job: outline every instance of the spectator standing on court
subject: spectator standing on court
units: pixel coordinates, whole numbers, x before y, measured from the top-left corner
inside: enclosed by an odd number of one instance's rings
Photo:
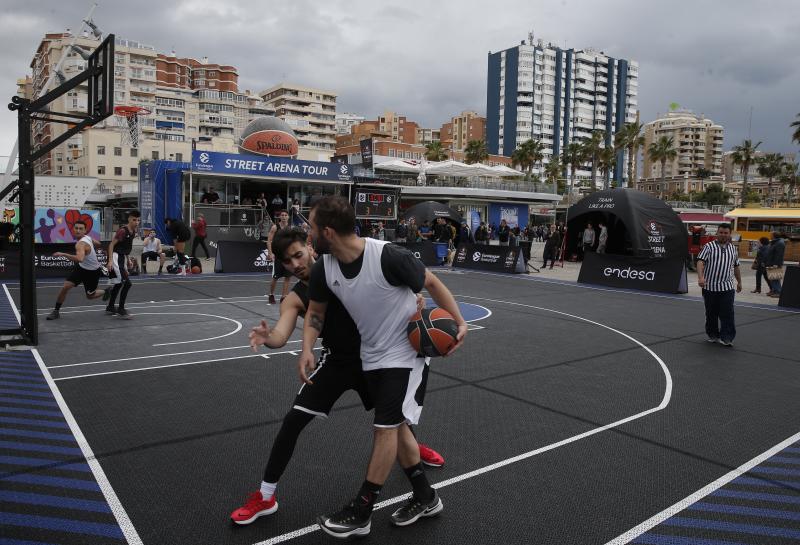
[[[734,318],[734,300],[736,292],[741,292],[742,286],[737,247],[731,243],[731,228],[729,224],[720,224],[717,231],[717,238],[703,246],[697,258],[698,285],[702,288],[706,318],[705,328],[708,342],[717,342],[729,348],[732,344],[736,333]],[[734,278],[737,284],[734,289]]]
[[[406,243],[408,239],[408,227],[405,219],[400,219],[398,224],[395,230],[395,243]]]
[[[767,259],[766,268],[768,273],[770,269],[775,269],[782,268],[784,264],[785,244],[782,233],[772,231],[772,238],[767,255]],[[781,278],[777,278],[773,280],[768,280],[771,290],[768,296],[779,299],[781,291]]]
[[[591,223],[588,223],[582,235],[582,254],[584,255],[588,252],[592,251],[595,242],[595,238],[596,234]]]
[[[198,246],[202,247],[206,255],[206,259],[209,259],[210,257],[205,241],[207,236],[207,232],[206,230],[207,224],[203,214],[198,214],[196,221],[192,223],[192,227],[195,231],[195,235],[192,244],[192,248],[191,252],[192,256],[197,257],[196,251]]]
[[[421,239],[419,233],[419,228],[416,222],[415,218],[411,217],[408,223],[408,229],[407,238],[409,242],[419,242]]]
[[[598,224],[600,231],[598,238],[598,242],[597,253],[602,254],[606,252],[606,246],[608,237],[608,233],[607,228],[604,222],[600,221]]]
[[[458,236],[456,242],[456,246],[460,244],[474,243],[475,240],[466,220],[462,220],[461,225]]]
[[[497,231],[497,235],[499,242],[501,246],[509,246],[510,230],[505,219],[502,219],[499,226]]]
[[[478,244],[487,244],[489,239],[489,234],[485,222],[480,222],[480,224],[474,235],[475,242]]]
[[[756,288],[750,293],[761,293],[761,284],[762,276],[768,287],[768,294],[772,293],[769,280],[766,274],[766,266],[768,255],[770,248],[770,240],[766,237],[762,237],[759,239],[760,245],[754,260],[753,267],[756,272]]]
[[[552,231],[546,239],[543,254],[543,261],[542,268],[546,268],[548,260],[550,262],[550,269],[553,268],[557,255],[557,251],[561,244],[561,237],[559,233],[555,228]]]

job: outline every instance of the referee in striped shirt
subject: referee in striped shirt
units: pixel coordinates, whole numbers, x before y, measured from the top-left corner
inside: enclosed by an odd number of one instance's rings
[[[698,285],[702,288],[706,317],[705,327],[708,342],[718,342],[725,346],[731,347],[736,333],[734,319],[734,293],[742,291],[742,286],[737,247],[731,243],[731,225],[722,223],[717,229],[717,239],[704,245],[697,259]],[[734,277],[737,285],[734,292]]]

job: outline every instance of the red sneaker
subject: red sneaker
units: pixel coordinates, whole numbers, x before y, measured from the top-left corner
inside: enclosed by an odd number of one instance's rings
[[[425,445],[420,443],[419,445],[420,456],[422,463],[428,466],[435,467],[439,467],[443,466],[445,462],[443,457],[437,452],[429,447]]]
[[[278,505],[274,495],[268,500],[264,500],[260,491],[256,491],[248,496],[246,504],[232,512],[231,518],[234,523],[242,525],[250,524],[259,517],[271,514],[277,511]]]

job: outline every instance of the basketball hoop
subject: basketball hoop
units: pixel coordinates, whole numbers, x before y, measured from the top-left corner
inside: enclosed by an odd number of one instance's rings
[[[146,108],[134,106],[123,106],[114,106],[114,118],[121,134],[121,144],[129,146],[133,148],[137,148],[141,137],[141,126],[139,120],[141,116],[151,115],[151,111]]]

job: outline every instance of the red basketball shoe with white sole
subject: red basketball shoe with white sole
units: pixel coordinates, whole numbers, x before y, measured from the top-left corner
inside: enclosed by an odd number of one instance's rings
[[[423,444],[419,444],[420,457],[423,464],[433,467],[439,467],[443,466],[445,462],[443,457],[439,453],[427,446]]]
[[[246,504],[232,512],[231,517],[232,521],[237,524],[244,525],[250,524],[259,517],[271,514],[277,511],[278,505],[274,495],[268,500],[264,500],[260,491],[256,491],[248,496]]]

